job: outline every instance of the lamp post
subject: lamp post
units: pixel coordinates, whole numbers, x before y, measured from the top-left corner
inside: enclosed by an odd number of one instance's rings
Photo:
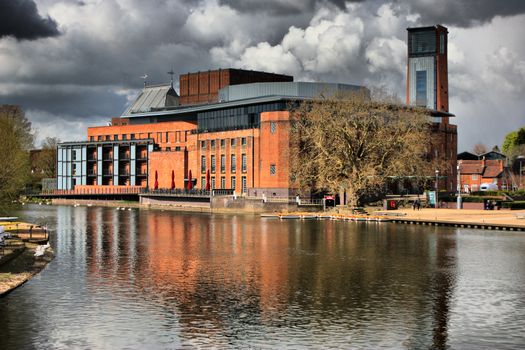
[[[523,186],[522,179],[523,168],[522,170],[523,161],[525,160],[525,156],[519,156],[518,155],[517,160],[519,160],[519,188],[520,190]]]
[[[435,170],[436,179],[435,184],[435,208],[439,208],[438,188],[438,184],[439,170]]]
[[[457,209],[461,209],[462,207],[461,189],[460,164],[462,163],[458,163],[457,168],[457,189],[458,193],[457,200]]]

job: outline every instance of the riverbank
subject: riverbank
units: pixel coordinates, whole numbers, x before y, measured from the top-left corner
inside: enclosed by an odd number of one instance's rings
[[[3,251],[5,253],[1,256],[0,263],[0,297],[4,296],[23,284],[40,272],[46,265],[54,259],[54,251],[50,247],[45,250],[43,256],[35,257],[35,253],[39,244],[26,242],[16,239],[10,239]]]
[[[486,229],[516,229],[521,231],[525,230],[525,210],[491,210],[493,211],[470,209],[442,209],[426,208],[418,211],[410,209],[387,210],[369,207],[365,211],[372,216],[386,218],[397,223],[434,224],[471,227]],[[297,212],[297,208],[285,208],[293,210],[282,210],[278,207],[271,207],[271,210],[254,210],[253,206],[231,208],[226,205],[216,208],[194,206],[172,205],[147,205],[134,202],[111,201],[75,200],[62,199],[53,201],[54,205],[62,205],[103,206],[113,207],[161,210],[188,212],[235,214],[245,214],[269,216],[277,216],[281,213],[293,216]],[[339,208],[327,212],[312,210],[300,210],[309,217],[328,217],[332,214],[354,216],[350,210]]]
[[[400,218],[407,220],[416,220],[428,222],[449,223],[482,225],[491,225],[505,227],[520,227],[525,228],[525,210],[497,210],[447,209],[434,209],[431,208],[427,209],[415,210],[409,209],[395,210],[383,212],[391,217]]]

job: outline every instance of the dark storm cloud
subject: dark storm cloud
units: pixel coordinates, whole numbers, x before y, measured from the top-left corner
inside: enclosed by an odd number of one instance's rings
[[[490,0],[465,0],[461,1],[453,0],[442,0],[438,2],[431,2],[416,0],[412,0],[410,6],[414,13],[415,12],[421,15],[420,19],[422,23],[432,24],[441,23],[463,27],[471,27],[483,22],[489,21],[496,16],[510,16],[525,13],[525,0],[506,0],[502,1]],[[404,1],[396,1],[401,4]]]
[[[432,2],[416,0],[412,0],[407,3],[412,12],[420,14],[420,19],[422,23],[429,24],[434,24],[441,23],[463,27],[471,27],[483,22],[489,21],[496,16],[508,16],[525,13],[525,0],[506,0],[502,1],[490,0],[465,0],[461,1],[453,0],[442,0],[438,2]],[[369,6],[375,6],[379,3],[385,3],[389,1],[353,0],[349,1],[341,0],[305,0],[301,1],[293,0],[268,0],[264,1],[256,0],[220,0],[220,3],[227,5],[239,11],[247,13],[254,13],[263,11],[277,16],[295,14],[314,11],[317,6],[325,4],[331,4],[343,9],[346,7],[346,3],[357,2],[372,4]],[[407,4],[405,0],[396,0],[392,2],[400,5]]]
[[[317,4],[332,4],[344,10],[346,1],[344,0],[304,0],[300,1],[294,0],[268,0],[264,1],[256,0],[220,0],[220,3],[227,5],[242,12],[257,12],[264,11],[276,15],[287,15],[313,11]],[[347,2],[360,2],[365,0],[353,0]]]
[[[0,3],[0,37],[12,36],[20,40],[26,39],[31,40],[45,37],[56,36],[60,34],[55,21],[49,17],[45,18],[39,15],[36,4],[33,0],[2,0]]]
[[[29,86],[21,89],[16,89],[7,96],[0,95],[0,104],[14,104],[19,105],[25,110],[40,110],[52,114],[65,116],[69,119],[78,120],[91,116],[107,116],[107,119],[120,115],[123,111],[127,103],[125,96],[118,95],[106,88],[102,87],[57,86],[49,86],[44,89],[39,86]]]

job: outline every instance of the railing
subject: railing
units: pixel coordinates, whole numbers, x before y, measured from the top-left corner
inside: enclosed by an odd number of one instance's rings
[[[262,200],[263,202],[278,203],[288,203],[290,204],[295,203],[299,205],[323,205],[323,199],[302,198],[297,196],[265,196],[261,197],[249,196],[245,196],[245,198],[253,200]]]
[[[49,190],[43,191],[39,194],[46,195],[90,195],[95,194],[95,195],[118,194],[138,194],[143,193],[147,190],[142,187],[129,187],[123,188],[109,187],[105,187],[101,186],[103,187],[85,188],[69,190]]]
[[[149,189],[151,190],[145,191],[142,193],[144,194],[159,195],[163,195],[182,196],[209,197],[212,195],[212,191],[207,190],[195,189],[187,190],[189,189],[159,189],[153,190]]]
[[[213,190],[212,191],[212,196],[227,196],[234,195],[234,190],[232,189],[215,189]]]

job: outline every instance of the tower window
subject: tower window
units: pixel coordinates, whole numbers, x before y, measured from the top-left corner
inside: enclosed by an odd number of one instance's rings
[[[419,106],[427,106],[427,72],[425,71],[416,71],[416,105]]]

